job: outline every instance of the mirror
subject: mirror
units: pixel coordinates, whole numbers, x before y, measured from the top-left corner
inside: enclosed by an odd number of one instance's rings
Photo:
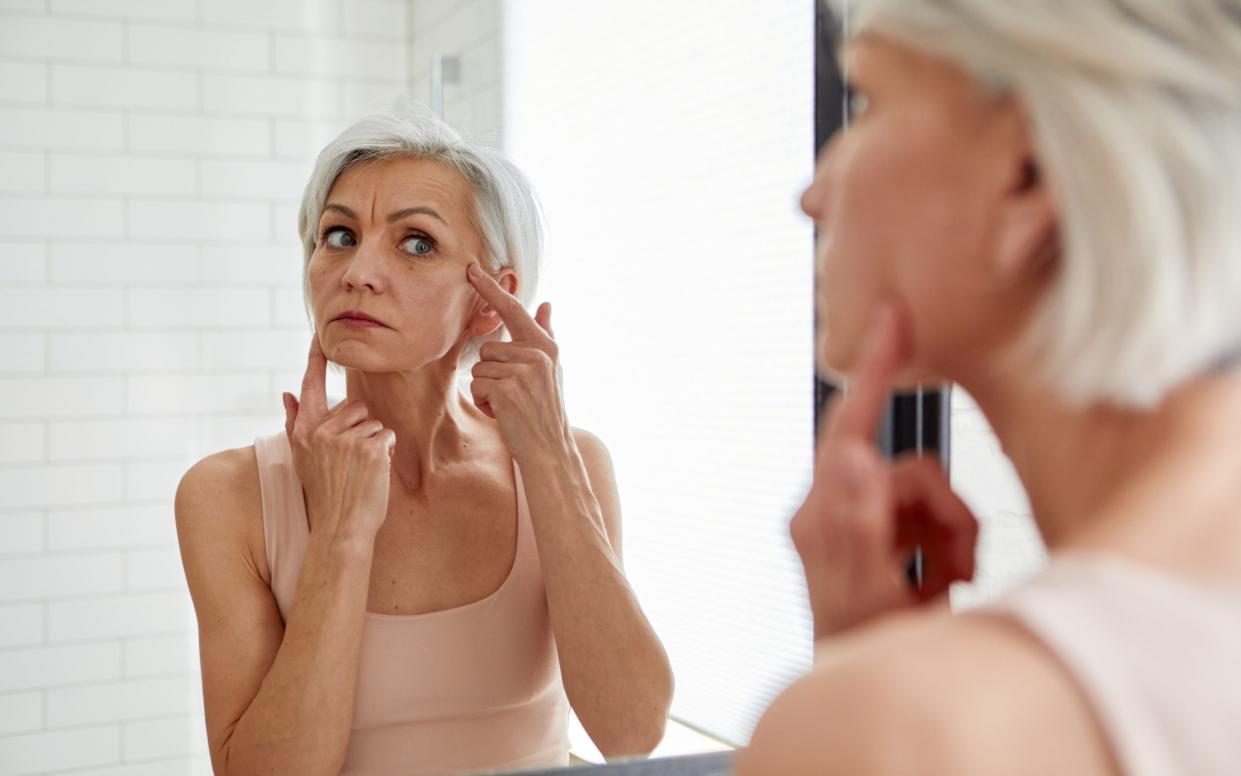
[[[544,207],[548,237],[538,299],[554,302],[568,420],[602,438],[611,454],[623,508],[624,574],[671,660],[677,688],[666,735],[654,752],[669,773],[721,773],[731,748],[743,744],[767,701],[810,663],[810,627],[799,564],[787,538],[787,521],[809,482],[814,433],[812,227],[796,203],[811,175],[814,149],[839,122],[839,85],[820,41],[826,22],[820,4],[796,0],[587,3],[559,0],[169,0],[160,3],[10,0],[0,4],[0,335],[4,354],[0,432],[0,741],[6,774],[122,767],[160,774],[208,773],[197,626],[171,510],[178,483],[195,460],[282,430],[281,391],[299,392],[309,331],[302,298],[296,212],[316,153],[345,126],[404,97],[432,107],[463,134],[499,147],[528,175]],[[586,731],[576,722],[570,732],[574,763],[603,761]],[[924,416],[893,411],[893,435]],[[328,371],[328,396],[345,396],[344,376]]]

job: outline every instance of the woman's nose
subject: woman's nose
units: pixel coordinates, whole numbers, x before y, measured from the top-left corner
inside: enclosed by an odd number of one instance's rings
[[[375,293],[383,291],[383,275],[382,260],[377,251],[363,242],[353,252],[349,258],[344,272],[342,276],[342,283],[346,288],[351,290],[365,286]]]
[[[806,188],[800,199],[800,206],[805,214],[815,220],[818,220],[816,181]]]
[[[800,205],[803,212],[817,222],[824,219],[828,210],[826,206],[828,197],[828,166],[832,152],[836,144],[834,138],[820,153],[816,166],[813,180],[804,192],[800,201]]]

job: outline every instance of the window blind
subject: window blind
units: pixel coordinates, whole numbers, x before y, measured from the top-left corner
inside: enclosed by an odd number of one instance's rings
[[[672,658],[677,685],[673,714],[680,721],[737,745],[745,744],[767,701],[811,664],[811,627],[801,570],[786,527],[809,482],[813,448],[813,227],[796,205],[813,169],[813,4],[802,0],[580,2],[576,0],[509,0],[504,6],[502,139],[507,152],[531,178],[547,212],[548,240],[539,300],[550,300],[564,368],[566,401],[571,423],[599,434],[612,452],[622,499],[626,573]]]

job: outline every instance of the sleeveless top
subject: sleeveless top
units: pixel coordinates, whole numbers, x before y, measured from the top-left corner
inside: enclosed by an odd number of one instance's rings
[[[1087,699],[1122,770],[1131,776],[1163,776],[1170,773],[1215,776],[1238,773],[1241,766],[1241,587],[1215,586],[1185,579],[1116,556],[1068,550],[1054,556],[1045,571],[994,602],[980,607],[978,611],[1009,617],[1038,639],[1067,670]]]
[[[365,613],[352,726],[341,776],[407,776],[568,765],[568,706],[549,620],[545,591],[522,479],[514,461],[518,523],[515,553],[510,573],[498,589],[483,599],[450,609],[412,615]],[[287,622],[309,537],[305,501],[284,431],[254,440],[262,493],[264,534],[273,594]]]

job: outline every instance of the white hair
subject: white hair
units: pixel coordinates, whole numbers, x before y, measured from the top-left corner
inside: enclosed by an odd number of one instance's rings
[[[991,88],[1020,100],[1031,122],[1040,169],[1060,208],[1060,252],[1058,271],[1014,352],[1015,362],[1033,363],[1049,384],[1072,402],[1151,406],[1182,381],[1211,369],[1234,368],[1241,342],[1241,0],[850,0],[845,29],[850,36],[868,29],[953,62]]]
[[[464,139],[459,133],[424,109],[411,106],[392,113],[367,116],[344,130],[320,152],[306,187],[298,215],[298,227],[304,251],[303,293],[309,317],[308,265],[318,239],[317,229],[330,189],[341,174],[358,163],[400,156],[434,160],[460,173],[473,189],[474,221],[488,253],[480,261],[491,273],[511,267],[517,275],[516,297],[528,307],[537,287],[542,256],[543,235],[540,206],[525,175],[496,149]],[[463,352],[457,368],[466,370],[478,359],[478,350],[484,342],[502,337],[502,330],[470,340]]]

